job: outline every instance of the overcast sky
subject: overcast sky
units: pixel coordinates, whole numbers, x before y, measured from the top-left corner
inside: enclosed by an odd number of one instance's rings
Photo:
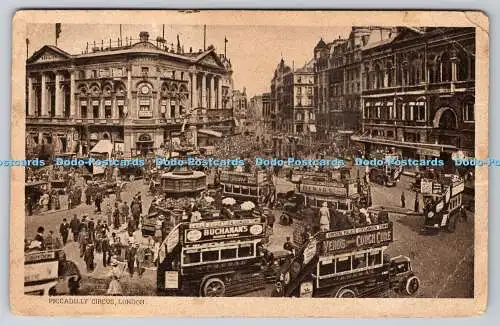
[[[269,26],[250,27],[244,26],[213,26],[207,25],[207,46],[213,44],[219,54],[224,52],[224,37],[228,38],[227,54],[231,61],[234,72],[233,76],[235,89],[246,87],[249,97],[265,92],[269,92],[270,84],[274,70],[282,57],[291,67],[293,61],[296,69],[300,67],[313,56],[313,48],[322,37],[327,43],[339,37],[347,37],[351,28],[298,26],[291,27]],[[98,25],[62,24],[62,31],[58,40],[58,47],[72,54],[79,54],[85,47],[87,42],[92,46],[94,39],[99,46],[102,40],[108,45],[110,37],[115,43],[119,35],[119,25]],[[177,33],[186,52],[192,47],[194,52],[203,47],[203,25],[196,26],[190,25],[171,25],[165,24],[165,37],[169,45],[173,42],[176,47]],[[29,55],[46,44],[55,45],[55,24],[30,24],[28,28],[28,37],[30,42]],[[157,36],[162,36],[162,24],[157,25],[122,25],[122,32],[123,38],[130,37],[137,39],[140,31],[148,31],[153,44]]]

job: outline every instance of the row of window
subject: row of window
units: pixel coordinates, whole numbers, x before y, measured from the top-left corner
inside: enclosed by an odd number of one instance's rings
[[[364,270],[379,267],[383,264],[383,248],[378,250],[373,250],[366,252],[360,252],[345,256],[345,255],[333,257],[331,260],[321,260],[318,264],[318,272],[319,276],[332,276],[358,270]]]
[[[338,200],[327,198],[318,198],[311,196],[307,196],[306,201],[307,199],[307,205],[309,206],[316,207],[320,207],[326,202],[329,208],[333,208],[339,210],[349,210],[352,208],[350,202],[347,202],[343,200]]]
[[[90,71],[89,78],[97,78],[118,77],[124,77],[126,74],[126,68],[103,68],[101,69],[94,69]],[[170,78],[175,79],[179,76],[181,80],[184,80],[184,73],[182,70],[180,73],[180,77],[176,71],[172,71],[163,75]],[[150,71],[149,67],[141,67],[141,76],[148,76]],[[86,71],[82,70],[79,73],[79,79],[86,79]]]
[[[241,259],[246,259],[256,257],[255,247],[256,243],[242,243],[234,246],[222,248],[198,249],[185,249],[182,253],[182,266],[201,265],[199,264],[229,261]]]
[[[415,102],[417,103],[410,104],[398,105],[395,110],[392,104],[386,105],[380,105],[372,106],[366,103],[363,112],[363,118],[368,119],[396,120],[411,121],[420,121],[424,122],[428,120],[428,113],[424,102]],[[463,105],[462,116],[464,122],[474,122],[474,103],[468,102]]]
[[[416,60],[411,63],[404,63],[395,68],[389,63],[386,68],[382,68],[378,65],[375,65],[374,70],[370,70],[366,66],[363,76],[363,88],[369,90],[398,86],[418,85],[422,83],[433,83],[457,81],[463,81],[474,77],[474,60],[470,57],[468,60],[453,62],[448,59],[429,66],[426,68],[423,64],[422,60]]]
[[[408,105],[398,106],[395,111],[393,105],[384,106],[380,105],[374,106],[365,106],[364,111],[364,118],[369,119],[397,120],[414,121],[426,121],[427,117],[425,103],[417,103]]]
[[[109,119],[113,118],[111,100],[106,100],[104,107],[104,116],[101,116],[101,113],[99,101],[91,102],[90,105],[91,114],[90,118],[97,119],[104,118]],[[184,106],[180,105],[179,104],[178,109],[176,103],[172,101],[168,112],[168,106],[162,100],[161,111],[162,113],[169,117],[176,118],[184,114],[185,110]],[[149,119],[153,117],[153,113],[150,100],[140,100],[139,102],[138,119]],[[119,100],[116,105],[118,113],[118,118],[121,119],[125,118],[126,114],[125,106],[123,100]],[[87,101],[80,101],[80,117],[89,117],[89,105]]]
[[[452,211],[461,206],[462,202],[462,194],[458,194],[460,195],[454,196],[450,199],[449,207],[449,211]]]
[[[268,193],[266,188],[254,186],[243,186],[232,184],[223,184],[223,191],[228,194],[241,195],[260,196],[265,195]]]

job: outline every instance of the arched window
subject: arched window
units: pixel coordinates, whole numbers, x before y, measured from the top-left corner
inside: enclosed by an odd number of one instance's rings
[[[452,65],[449,54],[446,52],[441,56],[440,61],[440,68],[441,82],[447,82],[452,80]]]
[[[463,81],[468,79],[469,77],[470,63],[470,57],[465,51],[461,50],[460,50],[458,51],[457,52],[457,80],[459,81]]]
[[[387,87],[392,87],[393,85],[393,67],[391,62],[387,62],[386,67],[386,78],[385,83]]]
[[[442,112],[439,122],[439,128],[444,129],[457,129],[457,122],[455,114],[451,109],[447,109]]]
[[[379,65],[377,64],[376,63],[374,71],[375,73],[375,82],[374,89],[382,88],[383,86],[383,78],[381,69]]]

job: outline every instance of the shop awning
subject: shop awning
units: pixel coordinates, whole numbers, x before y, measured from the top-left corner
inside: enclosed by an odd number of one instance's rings
[[[316,131],[316,126],[314,125],[309,125],[309,129],[311,133],[315,133]]]
[[[220,132],[208,129],[199,129],[198,132],[199,133],[215,137],[220,138],[224,135]]]
[[[111,141],[109,140],[99,140],[96,145],[92,148],[90,152],[93,153],[111,153],[113,149],[113,145]]]

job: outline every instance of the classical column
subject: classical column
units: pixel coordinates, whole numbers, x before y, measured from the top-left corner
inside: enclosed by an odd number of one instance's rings
[[[201,93],[201,107],[206,108],[207,108],[206,87],[206,79],[207,77],[205,73],[202,73]]]
[[[41,86],[41,116],[46,116],[48,115],[47,100],[47,87],[46,82],[47,84],[47,78],[46,74],[42,73]]]
[[[131,116],[132,112],[131,113],[132,105],[132,67],[130,66],[127,71],[127,100],[125,104],[127,109],[127,113],[126,116]]]
[[[75,76],[75,72],[73,69],[70,73],[70,115],[71,117],[75,117],[75,116],[79,117],[80,113],[81,112],[77,112],[76,107],[76,102],[75,95],[76,91]]]
[[[176,119],[180,118],[180,99],[178,98],[176,99],[175,100],[175,117]]]
[[[166,101],[167,105],[166,103],[166,116],[165,114],[166,119],[170,119],[172,118],[171,115],[171,108],[172,102],[171,98],[168,98]]]
[[[28,110],[27,114],[28,116],[32,116],[34,112],[33,111],[33,79],[32,77],[28,77],[28,106],[27,110]]]
[[[61,88],[60,89],[61,74],[58,72],[56,72],[55,77],[55,116],[57,117],[61,117],[62,115],[62,107]]]
[[[220,109],[222,108],[222,79],[220,76],[217,81],[218,81],[217,86],[217,108]]]
[[[119,117],[117,102],[117,100],[116,96],[117,95],[113,96],[111,100],[112,100],[112,119],[118,119]]]
[[[200,87],[198,87],[198,74],[196,71],[193,75],[193,91],[194,89],[193,96],[193,107],[196,108],[200,107]]]
[[[190,72],[189,74],[190,86],[190,95],[189,93],[190,101],[189,100],[191,109],[192,108],[196,107],[194,105],[194,100],[195,96],[194,95],[194,91],[196,87],[194,84],[196,80],[197,79],[193,78],[193,73]]]
[[[213,109],[214,109],[216,105],[215,102],[215,77],[213,74],[210,78],[210,108]]]
[[[99,100],[99,117],[100,119],[104,119],[105,117],[105,102],[104,98],[101,97]]]

